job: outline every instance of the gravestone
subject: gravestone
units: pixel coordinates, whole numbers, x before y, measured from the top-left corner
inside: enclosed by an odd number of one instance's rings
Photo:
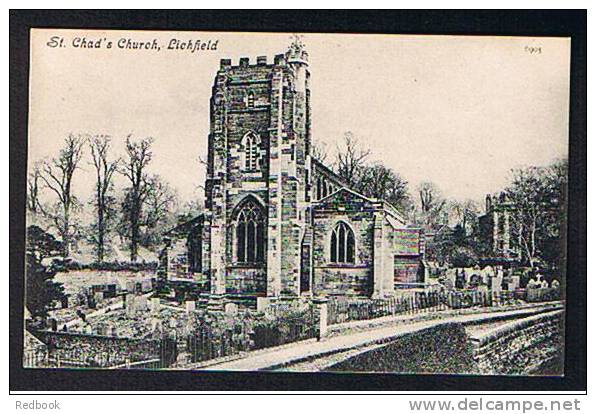
[[[159,313],[160,311],[160,299],[158,298],[151,298],[151,311],[154,313]]]
[[[224,311],[225,313],[230,315],[234,315],[238,313],[238,305],[234,303],[230,302],[231,303],[226,303],[224,307]]]
[[[135,288],[136,284],[134,280],[127,280],[126,283],[126,288],[127,292],[132,293],[136,292],[135,291]]]
[[[141,288],[142,292],[146,293],[152,290],[152,284],[151,279],[143,279],[141,283]]]
[[[510,277],[510,280],[508,288],[509,291],[513,291],[519,288],[520,286],[520,277],[516,275]]]
[[[139,296],[135,298],[136,302],[136,310],[139,311],[144,311],[148,310],[149,306],[148,305],[148,301],[147,297],[143,296]]]
[[[95,292],[94,295],[94,302],[97,304],[103,301],[104,297],[104,296],[103,292]]]
[[[264,297],[257,297],[257,311],[260,312],[265,312],[268,307],[269,307],[270,303],[270,298]]]
[[[196,302],[194,301],[185,301],[185,308],[187,313],[190,312],[195,311],[196,309]]]

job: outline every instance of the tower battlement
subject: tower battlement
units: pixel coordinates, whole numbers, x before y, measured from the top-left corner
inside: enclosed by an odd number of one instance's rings
[[[226,58],[220,59],[220,70],[224,70],[234,68],[238,68],[254,66],[261,67],[270,65],[268,56],[257,56],[255,62],[251,64],[251,58],[247,57],[239,57],[238,64],[234,65],[232,59]],[[284,65],[289,61],[284,54],[279,54],[274,56],[273,65]],[[293,60],[297,60],[294,57]]]
[[[308,53],[305,49],[305,46],[300,39],[296,36],[291,44],[285,54],[278,54],[274,56],[273,65],[278,66],[284,65],[290,63],[298,63],[308,65],[309,57]],[[220,70],[225,70],[233,68],[241,68],[253,66],[267,66],[269,65],[267,56],[256,56],[256,63],[251,65],[251,59],[248,57],[240,57],[237,65],[233,65],[232,59],[224,58],[220,60]]]

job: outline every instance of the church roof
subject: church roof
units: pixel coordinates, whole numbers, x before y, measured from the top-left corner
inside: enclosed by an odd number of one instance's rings
[[[370,204],[371,207],[380,208],[387,214],[387,217],[393,217],[392,224],[396,227],[403,227],[406,223],[405,218],[390,204],[382,200],[368,197],[358,192],[346,187],[342,187],[322,199],[313,202],[313,205],[317,206],[321,206],[325,204],[329,204],[333,199],[339,199],[340,194],[344,193],[352,197],[358,198],[365,202]],[[398,222],[400,225],[396,226]]]
[[[324,197],[319,200],[312,202],[315,204],[323,203],[330,200],[334,198],[340,193],[345,191],[358,198],[360,198],[370,203],[374,203],[378,202],[376,199],[370,198],[358,192],[347,187],[341,187],[332,193]]]
[[[166,236],[183,233],[186,233],[199,224],[203,222],[204,218],[204,213],[202,213],[190,219],[180,223],[174,227],[164,233]]]
[[[349,184],[335,173],[332,169],[328,167],[321,161],[316,158],[311,156],[312,161],[316,166],[318,168],[322,169],[324,173],[330,176],[336,181],[344,187],[349,189],[350,188]]]
[[[315,157],[311,157],[312,160],[316,167],[321,169],[339,183],[342,187],[334,192],[323,198],[317,201],[317,203],[326,199],[330,197],[334,194],[343,189],[369,202],[374,203],[382,203],[385,210],[391,215],[395,217],[399,220],[405,223],[406,221],[404,217],[397,209],[394,205],[384,200],[368,197],[354,190],[341,178],[332,170]]]

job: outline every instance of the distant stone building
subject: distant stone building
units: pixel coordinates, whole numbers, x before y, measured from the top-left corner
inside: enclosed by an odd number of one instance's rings
[[[515,232],[514,211],[511,201],[507,200],[506,194],[502,193],[498,195],[487,195],[486,200],[485,214],[479,218],[479,235],[489,255],[496,258],[514,259],[518,260],[521,259],[521,251],[519,237],[519,232]]]
[[[408,227],[404,218],[394,207],[383,201],[369,198],[352,190],[335,173],[312,156],[310,78],[308,55],[299,41],[295,42],[285,54],[275,56],[274,63],[268,63],[266,57],[257,57],[255,65],[242,57],[237,66],[227,59],[222,59],[212,89],[207,175],[205,186],[206,207],[205,213],[171,231],[161,257],[162,274],[169,280],[192,280],[212,295],[248,295],[263,296],[336,295],[381,296],[391,295],[399,284],[423,282],[424,239],[419,229]]]

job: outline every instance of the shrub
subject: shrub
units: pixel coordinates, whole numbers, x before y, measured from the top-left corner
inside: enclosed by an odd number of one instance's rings
[[[459,267],[463,268],[468,267],[472,267],[478,264],[478,257],[475,252],[471,249],[466,247],[458,247],[452,252],[451,257],[451,262],[454,267]]]

